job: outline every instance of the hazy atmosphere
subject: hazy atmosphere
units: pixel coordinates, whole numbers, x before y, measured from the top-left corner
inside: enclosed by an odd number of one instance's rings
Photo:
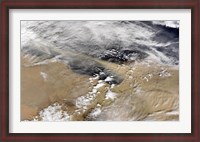
[[[179,21],[21,21],[21,121],[175,121],[179,120]]]

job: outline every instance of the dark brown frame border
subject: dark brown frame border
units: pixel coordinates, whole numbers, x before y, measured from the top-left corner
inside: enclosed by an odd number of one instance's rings
[[[15,141],[23,142],[30,141],[86,141],[122,141],[151,142],[173,142],[177,141],[182,142],[200,142],[199,132],[200,124],[200,119],[199,94],[200,82],[199,73],[200,58],[199,55],[199,37],[200,21],[199,12],[200,4],[199,0],[132,0],[93,0],[53,0],[4,0],[1,2],[0,17],[1,21],[0,42],[0,68],[1,66],[0,75],[0,95],[1,99],[0,108],[0,141],[8,142]],[[93,134],[80,134],[76,133],[72,134],[33,134],[35,133],[27,134],[21,134],[17,133],[13,134],[9,133],[9,66],[9,9],[97,9],[102,9],[192,9],[192,75],[192,85],[191,83],[192,91],[191,93],[192,97],[192,133],[188,134],[180,133],[182,134],[160,134],[162,133],[154,134],[151,133],[147,134],[142,133],[138,134],[125,133],[127,134],[113,134],[115,133],[107,134],[103,133]]]

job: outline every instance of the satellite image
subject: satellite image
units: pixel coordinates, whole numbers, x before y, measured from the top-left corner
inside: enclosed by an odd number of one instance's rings
[[[179,121],[179,21],[21,21],[21,117],[21,121],[48,121],[52,122],[57,121]]]

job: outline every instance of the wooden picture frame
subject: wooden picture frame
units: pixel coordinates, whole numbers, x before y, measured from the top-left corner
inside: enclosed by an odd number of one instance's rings
[[[183,1],[175,0],[129,0],[125,1],[119,0],[94,0],[96,1],[88,0],[83,1],[79,0],[48,0],[50,1],[42,0],[2,0],[1,3],[1,37],[1,54],[0,58],[1,76],[1,82],[0,86],[1,91],[0,95],[1,99],[0,110],[1,114],[0,121],[0,141],[7,141],[47,141],[49,140],[54,141],[123,141],[154,142],[171,142],[175,141],[184,142],[199,142],[200,140],[199,134],[200,122],[199,124],[200,119],[199,110],[200,112],[199,97],[199,62],[200,58],[199,53],[199,37],[200,21],[199,14],[200,0],[181,0]],[[172,133],[174,134],[166,133],[138,133],[94,133],[73,133],[67,134],[55,133],[51,134],[47,133],[43,134],[31,133],[9,133],[9,70],[9,14],[10,9],[191,9],[192,13],[192,34],[191,32],[192,38],[192,69],[191,77],[192,77],[191,83],[192,91],[191,93],[192,97],[192,111],[191,133]]]

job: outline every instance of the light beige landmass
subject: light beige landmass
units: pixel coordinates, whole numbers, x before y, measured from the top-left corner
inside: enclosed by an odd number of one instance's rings
[[[24,65],[23,63],[25,59],[22,59],[21,72],[21,118],[22,120],[27,119],[32,119],[34,115],[36,115],[42,108],[46,107],[55,102],[58,102],[63,103],[65,99],[66,100],[65,102],[73,107],[74,103],[73,101],[78,97],[87,93],[89,90],[90,85],[88,81],[88,76],[81,75],[74,73],[64,64],[59,62],[40,65],[34,66],[29,66],[26,64]],[[48,75],[46,80],[42,77],[41,72],[46,74]]]
[[[76,100],[78,97],[86,95],[97,83],[97,79],[90,83],[89,80],[90,76],[74,73],[66,64],[59,62],[55,62],[32,66],[28,58],[21,57],[21,62],[21,120],[31,120],[33,117],[38,116],[39,111],[48,106],[56,102],[62,105],[63,111],[66,111],[72,116],[71,119],[80,121],[90,120],[89,115],[99,104],[101,106],[102,110],[101,114],[94,120],[144,120],[148,121],[157,120],[179,120],[179,71],[177,67],[172,67],[164,65],[140,63],[120,65],[104,61],[97,60],[107,68],[124,78],[122,83],[113,87],[108,84],[98,89],[98,95],[88,107],[86,111],[79,111],[77,114]],[[109,89],[117,94],[117,98],[113,100],[105,99],[106,93]]]

